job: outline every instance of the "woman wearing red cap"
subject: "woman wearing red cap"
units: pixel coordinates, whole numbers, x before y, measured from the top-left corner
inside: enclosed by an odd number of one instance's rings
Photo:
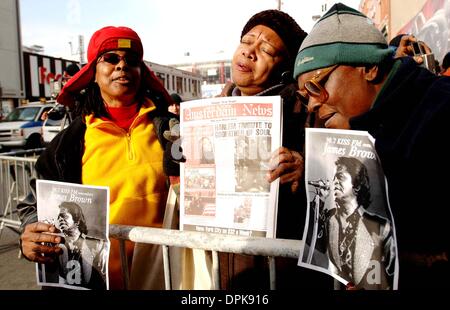
[[[140,38],[132,29],[124,27],[105,27],[94,33],[88,47],[88,62],[63,88],[57,101],[70,107],[75,106],[75,110],[80,116],[73,121],[70,126],[59,134],[39,158],[36,164],[37,171],[43,178],[52,180],[110,187],[110,224],[161,227],[163,219],[167,190],[165,172],[171,169],[169,160],[165,160],[163,169],[163,155],[166,144],[161,134],[168,126],[167,108],[172,100],[159,81],[143,62],[143,48]],[[54,226],[36,222],[36,217],[29,217],[23,220],[24,231],[21,236],[21,248],[25,257],[32,261],[43,263],[48,263],[60,254],[59,247],[42,246],[41,242],[58,243],[57,237],[44,233],[54,231]],[[110,289],[123,289],[118,242],[112,239],[109,266]],[[126,251],[129,263],[136,259],[136,251],[133,244],[127,243]],[[158,278],[159,287],[145,287],[148,288],[162,288],[164,281]],[[157,258],[149,258],[155,262]]]

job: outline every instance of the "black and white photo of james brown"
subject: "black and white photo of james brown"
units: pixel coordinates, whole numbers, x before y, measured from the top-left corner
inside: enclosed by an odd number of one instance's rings
[[[305,251],[303,259],[324,268],[344,279],[357,288],[370,289],[391,289],[393,280],[395,252],[393,248],[394,244],[391,221],[387,218],[375,213],[368,212],[368,208],[371,203],[371,189],[369,175],[367,168],[360,160],[350,157],[338,157],[335,163],[335,167],[331,181],[310,181],[308,184],[316,188],[316,195],[311,203],[313,208],[319,208],[317,223],[313,223],[314,216],[310,217],[310,228],[317,229],[317,235],[308,234],[308,241],[310,246],[314,238],[313,252]],[[327,198],[331,195],[331,206],[326,206]]]
[[[38,221],[55,226],[52,234],[57,235],[57,244],[43,244],[43,246],[59,247],[58,254],[51,262],[44,264],[37,264],[37,277],[38,285],[82,290],[86,289],[105,290],[109,288],[108,277],[109,249],[110,245],[108,220],[109,216],[109,188],[105,187],[82,185],[44,180],[37,180],[37,205]]]
[[[57,261],[53,264],[45,266],[45,271],[41,270],[41,282],[48,284],[61,284],[62,286],[77,287],[91,289],[107,289],[106,269],[108,257],[107,242],[101,239],[93,237],[89,233],[85,217],[82,208],[77,203],[71,202],[63,202],[58,206],[59,210],[57,218],[53,223],[57,229],[57,234],[61,235],[62,241],[57,246],[61,247],[62,252]]]

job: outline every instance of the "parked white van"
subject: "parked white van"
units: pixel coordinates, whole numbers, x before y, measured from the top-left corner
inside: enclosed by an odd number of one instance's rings
[[[38,148],[42,146],[41,140],[42,126],[43,122],[41,118],[44,113],[50,111],[55,105],[55,101],[44,103],[36,102],[27,104],[16,108],[6,116],[7,117],[0,122],[0,144],[2,152],[12,148],[25,148],[27,149]]]

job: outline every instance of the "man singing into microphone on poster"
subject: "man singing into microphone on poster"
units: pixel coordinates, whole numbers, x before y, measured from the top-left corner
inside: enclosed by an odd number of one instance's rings
[[[366,166],[356,158],[346,157],[339,157],[336,161],[332,182],[320,180],[314,181],[308,181],[308,185],[312,186],[316,194],[311,202],[309,229],[306,241],[309,247],[302,255],[306,263],[326,268],[346,281],[356,288],[373,289],[389,289],[392,282],[393,253],[390,249],[392,245],[391,221],[366,211],[371,202],[370,183],[369,176]],[[326,208],[326,202],[330,192],[334,202]]]

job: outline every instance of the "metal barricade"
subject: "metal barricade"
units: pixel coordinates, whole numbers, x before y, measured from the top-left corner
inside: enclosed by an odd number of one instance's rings
[[[0,239],[4,227],[9,227],[17,232],[20,226],[20,222],[17,215],[16,207],[18,202],[24,199],[29,192],[29,183],[30,179],[36,177],[36,172],[34,167],[38,154],[44,149],[35,149],[31,150],[3,153],[0,154]]]
[[[275,268],[274,257],[282,257],[298,259],[299,254],[303,241],[299,240],[276,239],[257,237],[227,236],[202,232],[182,231],[169,229],[132,226],[114,225],[110,225],[110,237],[118,239],[123,244],[124,240],[128,240],[140,243],[157,244],[163,246],[165,283],[166,289],[172,289],[170,282],[170,261],[168,258],[169,247],[179,247],[212,251],[213,255],[213,285],[214,289],[219,289],[219,273],[218,252],[223,252],[252,255],[259,255],[269,257],[270,276],[270,288],[275,290]],[[124,279],[129,279],[127,262],[122,259]],[[123,251],[121,257],[125,257]],[[121,251],[126,247],[122,246]]]
[[[129,277],[128,264],[125,253],[125,241],[161,245],[163,254],[163,261],[166,289],[172,289],[171,280],[171,261],[169,257],[170,247],[200,249],[212,252],[212,277],[214,289],[220,289],[219,252],[265,256],[269,258],[269,274],[270,288],[275,290],[275,257],[283,257],[297,259],[303,242],[299,240],[276,239],[257,237],[227,236],[203,232],[183,231],[172,229],[117,225],[110,225],[110,237],[119,239],[125,287],[128,286]],[[9,227],[16,230],[21,226],[16,211],[17,203],[26,197],[29,192],[29,180],[38,176],[34,167],[38,155],[42,149],[14,152],[0,154],[0,239],[3,227]],[[176,212],[172,205],[170,213]]]
[[[128,288],[130,278],[127,259],[125,252],[125,244],[127,240],[138,243],[161,245],[162,249],[165,287],[168,291],[175,288],[172,282],[174,275],[177,279],[183,268],[179,250],[184,249],[211,251],[212,263],[210,269],[212,289],[219,290],[220,286],[219,252],[268,257],[270,289],[276,289],[276,274],[275,261],[276,257],[282,257],[296,259],[298,258],[303,241],[297,240],[277,239],[257,237],[234,236],[201,232],[178,230],[179,220],[178,216],[179,210],[178,200],[179,196],[179,187],[170,186],[163,223],[163,228],[157,228],[117,225],[110,225],[109,236],[119,240],[120,245],[122,270],[125,288]]]

